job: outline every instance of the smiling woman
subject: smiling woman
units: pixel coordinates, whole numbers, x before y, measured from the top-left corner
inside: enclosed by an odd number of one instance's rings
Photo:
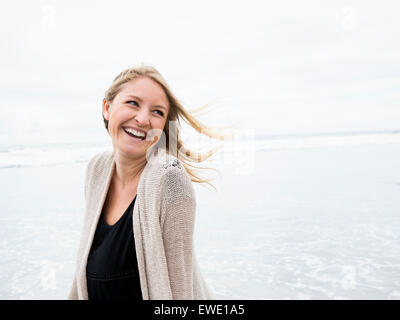
[[[103,100],[103,116],[106,122],[106,127],[112,139],[114,151],[118,153],[121,158],[132,158],[142,157],[153,142],[151,139],[145,140],[148,131],[153,130],[157,130],[162,131],[166,124],[169,104],[168,99],[162,87],[155,81],[148,77],[139,77],[126,82],[121,85],[118,94],[113,97],[108,97]]]
[[[160,73],[154,67],[148,66],[142,66],[134,68],[128,69],[120,73],[114,80],[110,88],[106,91],[103,103],[103,118],[106,129],[109,129],[109,106],[113,104],[118,105],[124,104],[129,105],[132,112],[146,111],[151,117],[144,120],[149,121],[146,127],[151,128],[153,135],[147,139],[147,149],[153,142],[154,132],[162,135],[165,139],[165,146],[168,153],[172,154],[180,159],[190,177],[193,182],[204,183],[213,186],[209,179],[202,178],[199,174],[199,170],[203,169],[203,167],[197,167],[194,163],[199,163],[204,161],[211,157],[219,148],[214,148],[202,153],[194,151],[187,147],[180,138],[180,130],[175,124],[183,120],[199,133],[215,139],[224,140],[230,138],[230,135],[223,134],[203,124],[186,110],[172,92],[167,83]],[[146,97],[142,97],[136,92],[143,92],[143,95],[148,97],[147,101],[142,100]],[[163,127],[161,124],[163,119],[165,121]],[[203,110],[200,107],[198,111]],[[169,134],[173,131],[173,135]],[[153,115],[158,115],[158,118]]]
[[[196,203],[192,182],[209,183],[208,179],[202,179],[195,171],[196,166],[191,162],[201,162],[210,157],[216,150],[211,150],[205,154],[193,153],[183,145],[179,135],[179,128],[175,127],[175,131],[169,130],[181,117],[199,132],[213,138],[223,139],[227,137],[216,133],[202,124],[182,107],[159,72],[151,66],[139,66],[120,73],[106,92],[102,107],[105,126],[112,139],[113,151],[99,153],[91,159],[86,170],[85,188],[86,210],[81,238],[77,256],[77,266],[69,298],[74,299],[110,300],[117,299],[137,300],[146,299],[214,299],[213,295],[203,278],[195,257],[193,239]],[[166,146],[161,144],[165,138]]]

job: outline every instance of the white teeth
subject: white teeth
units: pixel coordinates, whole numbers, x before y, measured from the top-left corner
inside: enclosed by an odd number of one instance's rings
[[[144,137],[145,137],[146,134],[142,132],[139,132],[133,129],[129,128],[125,128],[126,131],[137,136]]]

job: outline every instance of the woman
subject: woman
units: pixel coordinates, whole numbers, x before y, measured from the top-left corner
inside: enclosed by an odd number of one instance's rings
[[[86,169],[85,188],[86,209],[77,260],[77,264],[69,299],[144,299],[215,299],[201,274],[194,253],[193,238],[196,202],[192,182],[209,183],[208,179],[203,179],[195,172],[193,162],[201,162],[215,153],[214,149],[205,154],[196,154],[185,148],[179,137],[179,130],[175,124],[182,118],[199,132],[213,138],[225,138],[208,129],[186,111],[172,93],[164,79],[155,68],[148,66],[139,66],[124,71],[115,78],[104,99],[102,109],[105,126],[112,139],[113,151],[99,153],[91,159]]]

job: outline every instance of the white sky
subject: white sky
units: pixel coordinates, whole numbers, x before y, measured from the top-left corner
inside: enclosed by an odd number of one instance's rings
[[[189,109],[214,100],[222,101],[221,108],[201,119],[208,124],[222,126],[234,123],[253,128],[257,134],[400,129],[400,1],[278,1],[215,1],[61,1],[2,1],[0,7],[1,42],[0,47],[0,84],[1,98],[0,136],[9,138],[79,136],[83,139],[104,134],[101,116],[101,100],[112,79],[122,70],[141,62],[155,66],[167,80],[175,93]]]

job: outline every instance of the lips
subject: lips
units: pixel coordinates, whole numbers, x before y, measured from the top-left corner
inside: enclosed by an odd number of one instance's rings
[[[122,128],[128,131],[133,131],[134,134],[135,132],[141,135],[146,135],[147,133],[148,132],[144,130],[136,127],[130,126],[125,126]]]
[[[144,134],[134,130],[133,130],[129,128],[123,128],[124,132],[132,138],[138,141],[142,141],[145,140],[146,136],[147,135],[141,135],[139,134]]]

